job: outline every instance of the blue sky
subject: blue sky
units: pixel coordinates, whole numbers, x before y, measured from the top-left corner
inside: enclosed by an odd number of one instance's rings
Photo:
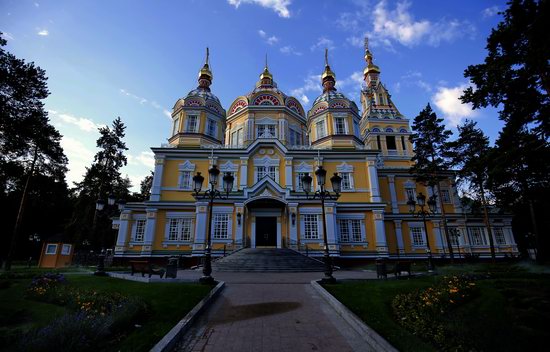
[[[45,103],[52,122],[63,135],[62,144],[69,159],[68,182],[80,181],[85,167],[90,165],[96,150],[97,128],[120,116],[126,125],[129,164],[122,171],[129,176],[137,190],[140,180],[153,168],[153,156],[149,148],[166,142],[170,129],[169,112],[176,100],[197,86],[196,78],[203,61],[206,46],[210,47],[214,81],[211,88],[226,109],[235,98],[251,91],[261,72],[266,52],[275,81],[283,91],[300,99],[307,110],[321,90],[319,76],[323,71],[324,49],[329,47],[329,61],[337,76],[337,88],[359,104],[359,92],[363,67],[363,37],[368,34],[375,62],[381,69],[381,80],[389,90],[396,105],[411,121],[429,102],[451,128],[466,118],[475,119],[494,142],[502,125],[494,109],[474,111],[456,99],[468,84],[462,73],[468,65],[482,62],[485,56],[486,37],[502,17],[496,13],[505,8],[505,1],[454,1],[418,0],[414,1],[272,0],[190,0],[140,1],[136,0],[88,1],[0,0],[0,28],[8,42],[7,49],[18,57],[33,61],[47,71],[51,94]]]

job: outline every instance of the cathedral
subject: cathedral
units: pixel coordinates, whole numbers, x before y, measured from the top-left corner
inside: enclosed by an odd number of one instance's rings
[[[336,76],[326,57],[320,84],[323,90],[306,113],[297,98],[287,95],[279,89],[266,63],[253,90],[238,97],[225,110],[211,88],[214,77],[209,65],[208,53],[198,76],[198,87],[175,102],[168,144],[151,148],[155,155],[154,176],[150,199],[142,203],[128,203],[112,225],[118,232],[114,257],[123,258],[150,258],[176,255],[195,259],[203,256],[210,238],[213,257],[245,247],[289,248],[313,256],[322,256],[325,249],[325,235],[331,257],[341,259],[407,258],[446,257],[451,249],[455,256],[490,256],[488,231],[482,217],[464,213],[450,171],[436,191],[417,182],[409,172],[413,150],[409,138],[411,131],[408,119],[400,113],[386,88],[380,81],[381,72],[366,42],[364,56],[364,83],[360,92],[361,108],[336,89]],[[498,258],[517,253],[509,215],[490,214],[494,247]],[[323,213],[320,201],[304,191],[303,177],[309,174],[313,179],[313,186],[319,188],[318,167],[326,170],[328,178],[335,173],[342,178],[339,195],[326,200]],[[410,201],[422,194],[437,200],[425,221],[411,212]],[[202,194],[212,187],[220,191],[211,208]],[[209,172],[214,166],[220,173],[219,180],[210,179]],[[198,177],[205,180],[200,194],[196,192]],[[328,181],[325,189],[334,192]],[[233,183],[220,182],[223,177]]]

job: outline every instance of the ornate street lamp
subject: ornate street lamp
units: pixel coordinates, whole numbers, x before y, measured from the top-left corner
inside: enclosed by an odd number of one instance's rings
[[[315,173],[319,190],[310,196],[312,183],[312,178],[307,172],[302,178],[303,189],[306,194],[306,199],[314,199],[319,198],[321,201],[323,229],[324,249],[325,276],[321,281],[324,283],[333,283],[337,281],[332,275],[333,272],[327,237],[327,230],[325,212],[325,199],[337,200],[339,198],[341,189],[342,178],[336,173],[330,178],[334,194],[333,194],[325,189],[325,184],[327,171],[321,166],[319,166]]]
[[[428,256],[428,271],[432,273],[435,267],[433,261],[431,249],[428,236],[428,231],[427,227],[426,218],[436,213],[437,208],[436,204],[436,196],[432,195],[426,203],[426,196],[419,192],[416,201],[411,197],[406,204],[409,206],[409,212],[414,216],[422,218],[424,227]],[[420,208],[417,212],[416,208],[417,204]],[[427,203],[429,209],[425,209]]]
[[[215,164],[208,170],[209,176],[210,189],[205,190],[201,195],[202,184],[203,186],[204,178],[199,171],[193,178],[193,182],[194,194],[197,199],[209,199],[209,210],[207,222],[205,257],[203,272],[203,276],[199,280],[200,283],[207,284],[212,284],[216,282],[211,275],[212,271],[211,262],[211,231],[213,218],[212,214],[213,206],[213,202],[215,198],[223,199],[227,199],[233,187],[234,178],[231,173],[227,173],[223,176],[222,181],[223,190],[225,191],[225,196],[216,189],[220,172],[220,171]]]

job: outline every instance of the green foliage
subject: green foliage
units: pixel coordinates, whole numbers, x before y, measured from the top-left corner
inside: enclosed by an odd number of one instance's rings
[[[425,183],[431,186],[436,185],[440,174],[448,169],[448,162],[445,157],[446,142],[452,133],[448,130],[446,130],[443,124],[443,119],[437,117],[436,113],[432,109],[429,103],[415,118],[412,126],[413,134],[411,134],[410,139],[414,146],[413,149],[415,155],[413,157],[414,164],[411,168],[411,173],[416,176],[417,181]]]
[[[475,292],[474,289],[476,284],[470,279],[463,277],[454,276],[454,277],[444,277],[442,281],[436,285],[423,290],[414,291],[410,293],[396,295],[392,302],[392,307],[397,321],[403,326],[414,334],[424,339],[429,340],[436,344],[440,350],[452,350],[456,351],[469,350],[468,341],[462,341],[456,338],[455,331],[449,330],[446,325],[442,321],[454,308],[470,299]]]

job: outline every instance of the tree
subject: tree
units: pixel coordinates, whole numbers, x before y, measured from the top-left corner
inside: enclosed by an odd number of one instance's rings
[[[80,243],[85,240],[89,241],[96,248],[101,248],[112,244],[112,239],[106,239],[110,220],[100,216],[95,210],[95,204],[98,199],[105,200],[111,193],[117,198],[127,198],[131,184],[128,178],[123,178],[120,173],[120,169],[127,164],[127,159],[124,153],[128,148],[123,140],[126,128],[118,116],[113,122],[111,127],[99,127],[100,136],[96,143],[99,150],[95,155],[93,164],[88,168],[82,181],[75,184],[74,194],[75,200],[75,208],[72,221],[69,227],[75,242]]]
[[[483,63],[469,66],[463,74],[473,83],[473,87],[467,88],[461,98],[464,103],[472,103],[474,109],[490,106],[499,108],[499,118],[506,123],[496,143],[496,157],[499,161],[491,172],[496,188],[497,201],[515,212],[521,212],[524,207],[530,208],[531,228],[539,238],[536,213],[546,213],[550,206],[547,199],[548,189],[548,155],[550,132],[550,36],[548,36],[548,23],[550,23],[550,0],[513,0],[508,3],[509,7],[503,13],[503,19],[491,33],[487,40],[487,55]],[[538,204],[538,210],[533,204]]]
[[[140,184],[140,197],[144,202],[144,200],[148,200],[151,194],[151,190],[154,176],[154,172],[152,171],[151,170],[150,174],[143,179]]]
[[[0,35],[0,182],[2,202],[10,197],[10,193],[21,192],[18,208],[8,252],[6,258],[5,269],[9,271],[15,253],[23,223],[24,215],[29,195],[32,189],[32,179],[37,176],[46,176],[63,185],[67,161],[60,144],[61,135],[50,123],[42,101],[50,94],[47,87],[45,71],[31,63],[27,63],[4,50],[6,42]]]
[[[494,242],[488,214],[488,206],[486,193],[489,188],[488,183],[489,161],[492,154],[492,149],[489,144],[489,140],[482,130],[478,128],[476,122],[466,120],[464,124],[458,127],[459,135],[456,140],[447,144],[447,153],[451,160],[451,166],[460,168],[457,173],[459,177],[459,182],[467,183],[469,189],[474,192],[475,196],[481,203],[484,214],[484,219],[488,234],[492,260],[495,261],[495,253]]]
[[[448,247],[451,260],[455,259],[450,240],[443,201],[441,194],[440,184],[441,180],[448,177],[444,175],[444,171],[448,170],[449,164],[445,158],[446,144],[447,140],[452,133],[443,126],[443,119],[439,119],[428,103],[426,107],[415,118],[412,127],[413,133],[410,137],[410,140],[413,144],[414,155],[412,159],[414,163],[410,171],[415,177],[417,182],[425,184],[431,188],[433,193],[437,192],[441,210],[445,236]]]

